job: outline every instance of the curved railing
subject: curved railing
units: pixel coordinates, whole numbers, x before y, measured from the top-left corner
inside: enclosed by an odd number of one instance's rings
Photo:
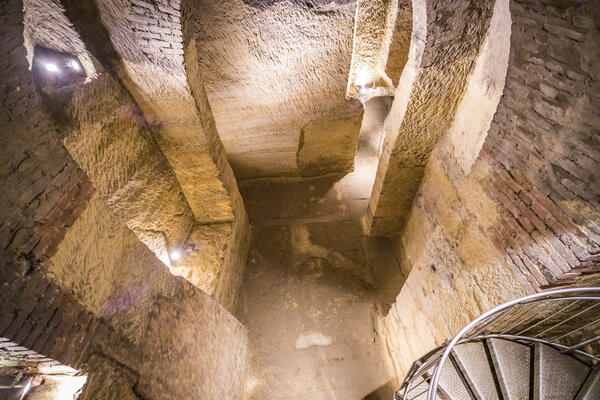
[[[424,394],[423,386],[427,387],[427,400],[435,400],[442,369],[455,346],[463,343],[491,338],[498,338],[525,343],[541,343],[554,347],[564,353],[568,353],[590,365],[600,360],[600,287],[584,287],[582,288],[567,288],[547,291],[523,297],[503,304],[483,314],[464,327],[452,340],[433,350],[420,359],[414,362],[400,388],[394,394],[394,400],[406,400],[418,394]],[[411,393],[418,390],[422,393]]]

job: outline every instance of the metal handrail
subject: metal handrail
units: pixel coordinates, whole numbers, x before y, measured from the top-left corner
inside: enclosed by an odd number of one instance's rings
[[[419,360],[412,365],[407,376],[399,389],[394,393],[394,399],[406,399],[413,383],[435,365],[435,368],[430,381],[427,398],[429,400],[435,400],[440,377],[443,366],[449,357],[454,347],[459,344],[491,338],[499,338],[521,342],[536,343],[541,343],[552,346],[565,353],[572,353],[596,361],[600,361],[600,356],[580,350],[583,346],[596,341],[600,341],[600,336],[588,338],[574,345],[568,346],[546,339],[522,335],[532,327],[542,324],[558,313],[557,312],[548,317],[525,329],[521,329],[518,334],[514,335],[506,333],[528,320],[531,316],[523,320],[518,321],[508,329],[504,329],[500,332],[490,332],[486,334],[480,334],[494,323],[501,320],[519,307],[534,303],[538,304],[546,302],[557,302],[570,300],[575,302],[588,300],[600,301],[600,287],[582,287],[580,288],[565,288],[537,293],[513,300],[496,307],[484,313],[463,328],[450,342],[446,343],[431,351],[423,362]],[[526,309],[520,316],[528,314]],[[552,327],[562,325],[564,321]],[[568,335],[577,331],[573,329]],[[584,313],[589,307],[578,314]],[[550,330],[546,329],[543,333]],[[590,294],[599,294],[596,296]]]

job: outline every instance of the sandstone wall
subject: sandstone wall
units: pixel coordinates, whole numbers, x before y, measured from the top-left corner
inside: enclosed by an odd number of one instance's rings
[[[68,289],[95,314],[101,317],[117,328],[135,344],[139,344],[143,336],[154,299],[158,294],[172,291],[175,279],[155,256],[108,206],[99,195],[94,195],[83,213],[68,231],[48,267],[49,274],[64,287]]]
[[[123,370],[119,364],[102,359],[90,361],[90,376],[84,396],[102,393],[111,398],[133,394],[152,399],[171,398],[239,398],[242,388],[246,349],[246,330],[238,321],[213,299],[184,280],[171,275],[160,261],[110,209],[100,196],[94,196],[86,209],[66,235],[51,263],[49,271],[56,280],[73,291],[75,296],[128,340],[137,354],[136,363]]]
[[[156,125],[155,139],[171,165],[197,221],[202,224],[230,222],[233,218],[231,203],[227,190],[220,178],[214,148],[216,138],[206,131],[204,116],[199,113],[187,81],[184,67],[181,16],[179,1],[161,1],[85,0],[85,7],[78,1],[62,0],[67,15],[90,50],[125,86],[141,109],[149,122]]]
[[[231,235],[222,235],[221,231],[229,232],[230,224],[213,224],[207,229],[202,226],[203,237],[197,234],[196,219],[170,164],[162,153],[153,136],[157,128],[149,123],[136,103],[122,85],[108,71],[97,76],[89,77],[85,85],[61,90],[61,96],[49,92],[44,98],[45,104],[58,113],[61,134],[70,153],[89,176],[95,186],[114,212],[126,221],[128,227],[170,268],[172,273],[183,276],[195,285],[212,295],[216,291],[220,276],[223,254]],[[58,2],[51,2],[40,5],[36,0],[28,0],[26,11],[26,33],[31,46],[41,44],[52,49],[79,54],[87,54],[80,37],[65,15],[65,11]],[[169,255],[173,252],[179,252],[182,256],[177,260]],[[71,98],[62,103],[62,97]]]
[[[0,335],[3,349],[9,347],[27,363],[31,360],[57,361],[89,373],[89,385],[84,391],[83,398],[137,398],[143,389],[140,384],[143,375],[163,371],[170,371],[169,378],[180,372],[181,365],[187,365],[186,376],[197,383],[206,378],[211,385],[197,386],[191,391],[184,385],[177,387],[154,388],[143,398],[239,398],[244,368],[246,335],[243,326],[213,299],[184,280],[170,275],[165,267],[110,208],[99,191],[95,195],[91,183],[66,150],[34,86],[24,45],[23,2],[11,0],[0,4],[0,25],[2,30],[0,79],[4,94],[0,119],[2,131],[0,155],[2,170],[0,261]],[[182,352],[179,359],[155,360],[150,356],[169,343],[190,346],[200,346],[202,351]],[[154,335],[147,334],[149,327],[155,331],[157,325],[164,330]]]
[[[187,53],[191,39],[196,40],[198,67],[203,76],[216,123],[231,164],[239,180],[262,177],[312,175],[317,168],[303,168],[298,163],[299,139],[303,128],[314,122],[343,119],[346,114],[361,115],[360,104],[346,101],[344,96],[352,50],[352,32],[355,0],[302,2],[292,1],[232,0],[218,2],[207,0],[187,0],[182,2],[185,47]],[[319,155],[329,160],[339,156],[342,162],[320,165],[329,172],[348,172],[346,160],[352,160],[358,129],[347,132],[343,124],[339,130],[322,132],[330,136],[335,145],[320,149]],[[305,164],[319,164],[319,157],[307,158],[313,154],[299,154]]]
[[[357,149],[358,139],[356,132],[360,130],[363,114],[359,112],[340,116],[336,119],[329,117],[307,123],[301,130],[298,147],[297,160],[297,165],[302,176],[317,176],[324,175],[333,171],[339,172],[352,171],[354,166],[354,157]]]
[[[398,85],[401,74],[408,59],[412,30],[412,0],[398,0],[397,14],[395,16],[394,28],[391,32],[388,54],[387,63],[385,68],[386,74],[391,80],[395,88]]]
[[[346,96],[350,98],[360,98],[363,103],[374,96],[393,96],[399,78],[407,59],[409,49],[412,24],[412,9],[410,1],[404,0],[358,0],[354,24],[354,36],[352,57],[346,92]]]
[[[81,393],[78,398],[80,400],[94,400],[98,399],[109,400],[138,400],[139,398],[133,388],[137,378],[130,370],[97,355],[91,355],[89,363],[90,369],[94,372],[88,377]]]
[[[229,194],[234,217],[233,222],[227,227],[223,228],[216,224],[208,225],[197,228],[207,231],[214,229],[227,229],[231,232],[227,241],[222,242],[222,247],[224,252],[221,272],[221,278],[216,289],[215,296],[227,309],[233,312],[236,308],[238,293],[249,251],[251,236],[251,229],[244,203],[238,188],[236,178],[228,161],[228,157],[219,135],[205,88],[204,81],[204,76],[200,70],[196,43],[189,31],[191,26],[186,19],[194,14],[185,14],[183,19],[186,68],[187,79],[207,136],[211,138],[211,145],[213,158],[219,171],[219,175]]]
[[[194,69],[196,56],[187,45],[189,38],[183,34],[183,24],[182,5],[180,0],[164,0],[157,2],[138,0],[128,5],[127,22],[132,29],[128,32],[121,28],[118,33],[136,38],[136,44],[142,45],[143,55],[137,55],[134,48],[118,40],[112,40],[124,62],[128,75],[134,82],[139,92],[136,98],[147,116],[160,121],[157,140],[180,182],[197,221],[190,237],[197,231],[201,235],[210,235],[213,242],[218,238],[223,239],[211,246],[210,241],[205,242],[206,251],[212,254],[219,253],[219,262],[213,290],[209,291],[230,311],[234,310],[248,252],[250,237],[250,227],[242,200],[222,143],[204,87],[203,76]],[[98,3],[106,21],[119,21],[109,1]],[[198,254],[195,263],[202,263],[203,254]],[[157,86],[156,73],[161,77],[161,86]],[[224,230],[230,233],[223,235]]]
[[[600,216],[596,184],[600,179],[598,129],[598,72],[591,66],[598,61],[600,47],[595,23],[599,10],[588,3],[557,2],[552,4],[510,1],[511,30],[509,59],[503,94],[489,128],[474,110],[488,111],[493,102],[492,90],[478,94],[477,73],[492,74],[492,65],[479,71],[477,65],[469,77],[467,93],[459,105],[448,135],[441,140],[429,160],[404,233],[398,240],[398,254],[410,275],[383,324],[397,376],[401,380],[413,361],[454,334],[468,322],[491,307],[515,297],[553,286],[576,283],[584,279],[589,284],[599,280],[594,274],[600,266],[598,231]],[[507,2],[497,1],[494,16],[508,6]],[[488,38],[494,27],[493,19]]]
[[[393,105],[384,127],[385,139],[366,219],[366,225],[373,235],[397,235],[405,225],[410,208],[423,176],[426,163],[438,140],[448,132],[458,105],[464,94],[468,76],[473,66],[489,25],[492,3],[485,1],[466,2],[430,1],[413,1],[413,30],[409,58],[399,83]]]
[[[171,167],[155,142],[141,111],[115,79],[105,72],[90,82],[74,89],[72,100],[67,106],[66,119],[62,121],[61,129],[67,149],[89,176],[100,195],[110,206],[114,212],[126,221],[127,225],[165,264],[170,265],[169,251],[183,246],[194,223],[194,217]],[[200,282],[192,282],[208,291]]]
[[[241,400],[242,396],[245,367],[247,339],[246,328],[215,301],[202,292],[189,287],[170,297],[159,297],[154,305],[146,334],[140,380],[138,388],[145,397],[156,399],[168,398],[187,399],[236,399]]]
[[[77,166],[61,143],[51,119],[44,110],[34,85],[24,45],[23,2],[16,0],[1,3],[0,24],[2,28],[0,81],[4,92],[0,117],[2,134],[0,156],[2,168],[1,212],[0,273],[0,335],[23,348],[23,353],[33,352],[76,368],[85,368],[91,350],[111,354],[119,352],[119,347],[127,344],[119,335],[105,325],[66,289],[46,275],[48,260],[54,255],[66,232],[86,206],[93,190],[88,178]]]
[[[75,2],[67,0],[41,3],[37,0],[27,0],[28,35],[31,49],[35,44],[76,54],[82,62],[89,50],[99,69],[107,71],[105,75],[78,89],[71,108],[75,134],[67,133],[67,141],[94,182],[99,187],[111,206],[174,273],[186,278],[233,310],[249,244],[249,226],[235,180],[217,133],[211,111],[205,98],[195,99],[188,84],[183,62],[183,49],[179,5],[177,1],[150,2],[140,1],[129,2],[116,0]],[[145,157],[154,161],[150,163],[135,163],[136,159]],[[104,169],[96,165],[99,161],[108,162],[111,168]],[[91,121],[84,115],[93,111],[97,120]],[[179,261],[168,255],[172,252],[181,254]],[[147,183],[153,190],[141,189]],[[194,242],[194,238],[207,238],[200,242]]]

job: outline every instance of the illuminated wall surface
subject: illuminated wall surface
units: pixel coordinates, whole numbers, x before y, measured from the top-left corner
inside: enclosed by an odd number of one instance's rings
[[[0,5],[0,266],[0,399],[390,399],[413,361],[456,334],[466,323],[502,302],[551,288],[597,284],[600,280],[600,5],[591,1],[573,2],[395,0],[226,0],[4,0]]]

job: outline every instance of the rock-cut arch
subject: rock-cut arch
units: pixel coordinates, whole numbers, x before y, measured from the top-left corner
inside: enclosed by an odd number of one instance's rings
[[[508,57],[507,33],[510,28],[509,13],[499,9],[502,2],[498,2],[495,9],[493,3],[484,1],[436,1],[414,0],[412,4],[413,26],[409,56],[395,92],[395,99],[385,123],[385,139],[366,220],[369,233],[380,235],[397,235],[402,231],[423,176],[426,164],[437,143],[446,137],[455,142],[455,153],[461,155],[463,173],[468,173],[468,166],[477,156],[502,92]]]

